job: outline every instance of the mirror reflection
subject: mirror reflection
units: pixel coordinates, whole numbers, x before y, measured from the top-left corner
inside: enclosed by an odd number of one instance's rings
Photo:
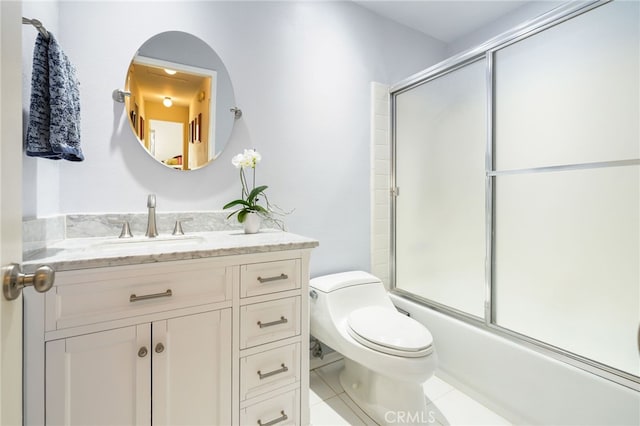
[[[130,94],[126,101],[126,106],[132,131],[148,153],[155,159],[168,167],[179,170],[193,170],[204,166],[215,160],[222,151],[230,135],[234,119],[233,109],[235,105],[231,82],[223,63],[217,55],[206,43],[194,36],[183,32],[171,31],[156,35],[143,44],[132,59],[127,75],[125,88]]]

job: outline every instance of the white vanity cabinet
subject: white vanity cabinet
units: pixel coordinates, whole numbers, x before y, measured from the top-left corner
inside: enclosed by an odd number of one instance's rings
[[[302,306],[307,300],[308,294],[306,281],[302,292],[301,258],[282,261],[262,262],[243,265],[240,270],[240,405],[240,425],[292,425],[301,424],[303,416],[308,424],[307,413],[301,414],[301,407],[305,409],[308,404],[308,332],[307,305]]]
[[[52,339],[45,342],[45,367],[46,425],[84,425],[96,424],[115,425],[163,425],[173,424],[206,425],[231,423],[231,384],[232,328],[231,317],[233,268],[216,262],[201,260],[59,272],[56,287],[45,296],[46,303],[45,328]]]
[[[160,425],[180,424],[199,425],[231,424],[231,403],[229,390],[231,386],[231,309],[224,309],[99,332],[46,342],[46,423],[54,425],[88,425],[92,424],[121,425],[131,424],[142,425]]]
[[[180,317],[152,323],[151,353],[152,357],[152,425],[226,425],[231,424],[231,393],[232,381],[231,368],[231,308]]]
[[[308,249],[299,249],[75,270],[57,272],[55,287],[44,295],[29,292],[25,296],[30,316],[34,306],[41,306],[40,318],[26,318],[25,339],[26,364],[25,424],[68,425],[257,425],[308,424]]]
[[[149,346],[150,328],[148,324],[139,326],[133,326],[46,342],[46,423],[54,425],[91,424],[99,421],[103,424],[149,424],[151,360],[149,356],[142,358],[135,356],[140,347]]]

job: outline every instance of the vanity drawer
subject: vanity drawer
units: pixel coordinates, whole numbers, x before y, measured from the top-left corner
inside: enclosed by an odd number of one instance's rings
[[[300,288],[300,261],[297,259],[290,259],[281,261],[267,262],[245,265],[241,266],[241,276],[240,297],[248,297],[271,293],[296,289]]]
[[[298,389],[278,395],[241,409],[240,416],[240,425],[276,425],[280,426],[289,425],[300,425],[300,394]]]
[[[247,305],[241,307],[240,318],[240,345],[241,349],[251,347],[269,342],[299,335],[301,331],[300,320],[300,306],[301,300],[300,296],[296,296],[271,301]]]
[[[240,367],[241,393],[241,400],[248,399],[258,395],[281,387],[296,382],[300,381],[300,343],[295,343],[242,358]]]
[[[61,272],[57,274],[55,287],[46,294],[46,331],[97,323],[163,311],[231,300],[232,272],[225,267],[201,261],[186,261],[184,262],[173,262]]]

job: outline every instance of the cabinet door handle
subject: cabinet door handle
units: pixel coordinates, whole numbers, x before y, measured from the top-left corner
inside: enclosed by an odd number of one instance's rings
[[[130,297],[130,302],[135,302],[139,301],[152,299],[164,297],[171,297],[172,295],[172,290],[168,288],[165,292],[152,294],[138,296],[135,294],[131,294]]]
[[[148,351],[146,347],[144,346],[140,348],[138,352],[138,356],[141,358],[144,358],[148,353]]]
[[[281,367],[281,368],[271,371],[272,372],[263,373],[262,374],[260,370],[256,371],[259,376],[260,381],[261,380],[268,377],[283,373],[288,371],[288,367],[283,363],[282,362]]]
[[[257,280],[261,283],[271,282],[273,281],[284,280],[288,279],[288,275],[287,275],[283,273],[278,276],[268,277],[267,278],[257,277]]]
[[[161,353],[163,352],[165,348],[163,344],[162,343],[158,343],[155,348],[155,352],[157,353]]]
[[[283,316],[281,316],[279,320],[273,321],[271,322],[263,323],[260,321],[257,322],[257,325],[261,328],[263,328],[277,325],[287,323],[288,321],[288,319]]]
[[[279,417],[268,422],[264,423],[260,420],[257,421],[258,425],[261,426],[271,426],[281,422],[286,421],[288,418],[283,409],[281,412],[281,417]]]

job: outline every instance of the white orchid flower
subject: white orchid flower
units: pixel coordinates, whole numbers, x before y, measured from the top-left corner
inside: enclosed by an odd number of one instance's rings
[[[245,166],[243,164],[244,158],[245,158],[243,154],[238,154],[232,158],[232,163],[235,167],[239,169]]]
[[[246,161],[248,167],[250,167],[255,168],[255,167],[261,160],[261,156],[256,150],[252,149],[245,149],[244,152],[245,161]]]
[[[237,155],[232,158],[232,163],[237,169],[244,168],[255,168],[257,164],[261,161],[261,155],[256,151],[252,149],[245,149],[243,153]]]
[[[224,205],[223,209],[233,208],[237,209],[226,217],[230,218],[236,215],[239,222],[244,223],[246,218],[249,213],[256,213],[260,216],[269,219],[284,231],[284,226],[283,222],[273,217],[274,212],[265,193],[268,186],[264,185],[256,186],[256,167],[263,157],[255,149],[244,149],[242,153],[235,155],[231,160],[233,165],[240,170],[241,193],[241,197]],[[248,182],[245,170],[247,168],[252,168],[251,180]],[[266,205],[260,205],[261,202]]]

